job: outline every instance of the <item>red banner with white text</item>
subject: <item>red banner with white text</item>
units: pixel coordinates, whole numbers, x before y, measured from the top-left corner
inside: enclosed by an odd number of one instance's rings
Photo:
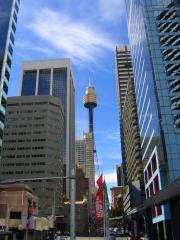
[[[99,188],[96,195],[95,202],[95,217],[97,221],[102,221],[104,217],[103,204],[103,188]]]

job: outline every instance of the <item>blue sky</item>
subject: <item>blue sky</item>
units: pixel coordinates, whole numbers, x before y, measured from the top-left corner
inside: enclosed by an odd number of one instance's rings
[[[115,166],[121,162],[119,127],[119,121],[116,91],[115,72],[115,46],[118,44],[124,44],[128,42],[126,24],[125,9],[124,0],[98,0],[94,1],[90,0],[22,0],[21,3],[17,28],[10,83],[9,88],[9,96],[14,96],[18,95],[21,62],[24,60],[43,59],[48,59],[66,57],[70,57],[72,61],[72,67],[75,80],[76,90],[76,139],[82,138],[82,133],[88,129],[88,112],[83,106],[82,99],[90,75],[92,85],[94,86],[98,97],[98,106],[95,110],[94,119],[94,126],[97,152],[100,169],[104,174],[109,188],[116,185],[116,170]]]

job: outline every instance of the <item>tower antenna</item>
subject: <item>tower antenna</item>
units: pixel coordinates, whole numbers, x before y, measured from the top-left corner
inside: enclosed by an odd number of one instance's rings
[[[89,86],[91,86],[91,78],[89,74]]]

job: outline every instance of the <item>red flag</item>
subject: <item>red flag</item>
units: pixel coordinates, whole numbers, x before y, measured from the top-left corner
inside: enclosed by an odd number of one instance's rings
[[[97,221],[102,221],[104,217],[103,204],[103,189],[101,188],[99,188],[96,195],[95,202],[95,217]]]
[[[103,186],[103,175],[101,174],[99,178],[98,178],[96,182],[99,188],[102,188]]]

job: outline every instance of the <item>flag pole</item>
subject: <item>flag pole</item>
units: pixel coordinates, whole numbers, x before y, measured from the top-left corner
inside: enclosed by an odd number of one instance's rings
[[[103,213],[104,217],[103,215],[104,219],[104,239],[106,239],[106,220],[105,213],[106,215],[105,210],[106,203],[105,200],[106,202],[104,190],[104,186],[103,187],[103,207],[104,215]],[[104,182],[103,180],[103,186],[104,184]]]

